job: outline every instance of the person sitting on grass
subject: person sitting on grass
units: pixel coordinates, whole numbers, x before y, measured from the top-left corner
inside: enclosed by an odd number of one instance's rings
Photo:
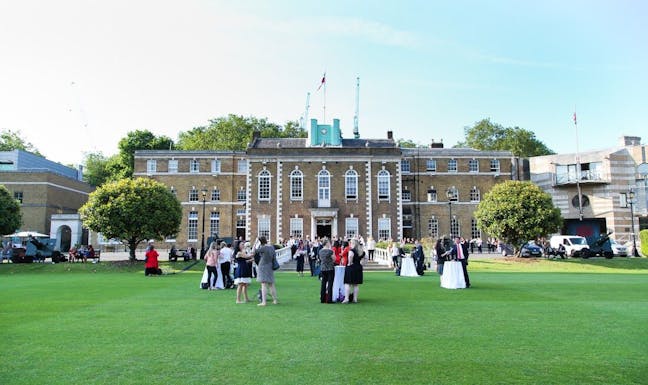
[[[153,245],[150,245],[149,250],[145,253],[146,258],[145,267],[145,276],[160,275],[162,274],[162,270],[159,268],[158,257],[159,255],[155,249]]]

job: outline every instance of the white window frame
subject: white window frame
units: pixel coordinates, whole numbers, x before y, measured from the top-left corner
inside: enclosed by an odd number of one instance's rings
[[[211,201],[220,201],[221,197],[220,189],[216,188],[213,188],[211,192]]]
[[[377,231],[378,229],[378,238],[381,240],[387,240],[392,239],[391,232],[391,218],[378,218],[378,223],[377,221],[378,226]]]
[[[221,161],[218,159],[213,159],[211,162],[211,172],[214,173],[220,173],[221,171]]]
[[[188,241],[191,242],[196,242],[198,238],[198,212],[196,211],[193,211],[189,212],[188,220],[187,233]]]
[[[258,175],[258,201],[271,201],[271,173],[267,170],[261,170]]]
[[[247,190],[242,188],[237,191],[237,201],[239,202],[243,202],[247,201]]]
[[[189,168],[190,173],[199,173],[200,171],[200,164],[199,160],[193,159],[191,160],[190,161],[190,170]]]
[[[454,202],[458,202],[459,200],[459,193],[458,189],[454,186],[452,186],[448,191],[452,192],[452,196],[449,200],[449,201]]]
[[[248,161],[245,159],[239,159],[237,163],[237,169],[238,173],[247,173],[248,169]]]
[[[330,207],[331,197],[331,176],[329,170],[323,169],[318,172],[317,180],[318,186],[318,207]]]
[[[470,198],[471,202],[480,202],[480,190],[475,186],[472,187],[470,191]]]
[[[377,187],[378,201],[390,201],[390,174],[387,170],[383,169],[377,173]]]
[[[429,188],[427,192],[427,202],[437,202],[438,198],[438,194],[436,189],[432,188]]]
[[[458,172],[458,163],[456,159],[449,159],[448,162],[448,173],[454,173]],[[452,164],[452,168],[451,166]]]
[[[451,219],[451,238],[453,238],[461,235],[461,230],[459,220],[454,215]]]
[[[291,236],[295,238],[303,238],[303,218],[296,218],[292,217],[294,218],[290,218],[290,236]]]
[[[196,188],[192,188],[189,192],[188,202],[199,202],[199,193],[197,189]]]
[[[490,162],[490,171],[493,172],[499,173],[500,171],[500,161],[497,159],[491,159]]]
[[[290,177],[290,201],[303,201],[303,172],[296,169],[291,172]]]
[[[353,238],[359,234],[359,221],[357,217],[347,217],[349,218],[345,218],[345,234],[346,238],[350,239]]]
[[[257,227],[257,235],[258,237],[265,236],[269,243],[270,242],[271,226],[271,221],[270,217],[266,216],[264,217],[260,217],[258,218]]]
[[[428,235],[433,238],[438,238],[439,236],[439,223],[438,219],[434,216],[428,219]]]
[[[157,161],[153,159],[149,159],[148,161],[147,159],[147,174],[153,174],[157,172]]]
[[[401,193],[403,203],[404,202],[410,202],[412,194],[410,190],[403,190]]]
[[[209,221],[210,219],[209,235],[213,237],[219,235],[220,231],[220,212],[212,212],[211,211]]]
[[[354,169],[350,169],[345,172],[345,200],[358,200],[358,174]]]
[[[410,173],[411,171],[411,163],[409,159],[402,159],[401,162],[401,172],[404,173]]]
[[[481,230],[478,228],[477,221],[475,218],[471,218],[471,239],[480,238],[481,238]]]
[[[178,171],[178,160],[173,159],[169,159],[171,160],[168,160],[168,173],[177,173]]]
[[[427,159],[426,162],[426,171],[431,172],[436,172],[437,170],[437,164],[436,159]]]
[[[476,159],[470,159],[469,162],[469,172],[474,173],[478,173],[479,171],[479,161]]]

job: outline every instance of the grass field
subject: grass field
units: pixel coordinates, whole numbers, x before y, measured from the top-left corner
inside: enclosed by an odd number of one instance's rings
[[[435,273],[416,278],[400,278],[388,273],[367,273],[360,294],[361,303],[352,305],[320,305],[318,280],[285,272],[277,273],[277,285],[281,304],[258,309],[255,303],[236,305],[234,290],[210,292],[198,289],[202,265],[180,274],[144,278],[142,265],[112,264],[0,265],[0,355],[0,384],[380,384],[522,384],[645,384],[648,380],[648,259],[616,259],[612,260],[524,261],[500,260],[470,261],[472,289],[455,291],[440,289]],[[251,294],[259,288],[255,282]]]

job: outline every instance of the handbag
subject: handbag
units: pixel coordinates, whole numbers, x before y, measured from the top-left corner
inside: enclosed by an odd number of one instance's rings
[[[272,269],[274,270],[278,270],[280,268],[280,264],[278,262],[276,258],[273,259]]]

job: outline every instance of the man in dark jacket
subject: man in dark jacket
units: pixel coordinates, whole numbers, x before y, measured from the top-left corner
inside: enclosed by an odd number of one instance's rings
[[[467,289],[471,286],[467,270],[468,260],[468,246],[465,241],[462,244],[462,238],[458,236],[455,239],[455,243],[452,247],[451,253],[452,257],[458,261],[462,264],[463,273]]]
[[[417,239],[415,242],[415,248],[412,254],[412,256],[414,260],[418,276],[419,275],[424,275],[424,260],[425,258],[423,248],[419,241]]]

